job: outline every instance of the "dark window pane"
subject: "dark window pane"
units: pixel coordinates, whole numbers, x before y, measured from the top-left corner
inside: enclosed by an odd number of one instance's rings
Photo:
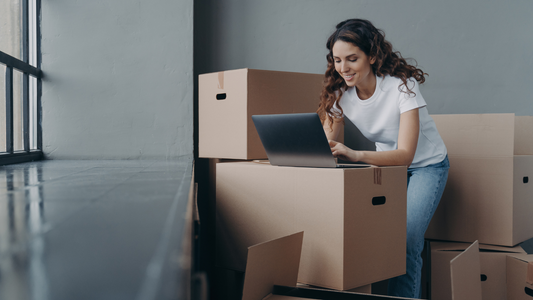
[[[5,99],[5,75],[6,69],[5,65],[1,64],[0,65],[0,123],[0,152],[6,152],[6,119],[5,110],[6,106]]]

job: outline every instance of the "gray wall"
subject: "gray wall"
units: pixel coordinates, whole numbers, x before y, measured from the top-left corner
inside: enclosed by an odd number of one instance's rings
[[[42,2],[42,68],[44,73],[42,102],[43,112],[43,149],[46,156],[52,159],[125,159],[170,158],[193,153],[193,22],[193,0],[97,0],[85,1],[55,0]]]
[[[197,2],[195,29],[195,70],[200,73],[247,67],[261,69],[317,73],[325,72],[325,42],[337,23],[348,18],[366,18],[385,31],[386,37],[403,56],[416,59],[420,67],[430,75],[420,90],[427,101],[430,113],[499,113],[508,112],[520,115],[533,115],[533,97],[531,93],[533,58],[533,36],[530,32],[533,27],[533,2],[528,0],[505,2],[494,0],[451,0],[445,1],[389,0],[290,0],[201,0]]]

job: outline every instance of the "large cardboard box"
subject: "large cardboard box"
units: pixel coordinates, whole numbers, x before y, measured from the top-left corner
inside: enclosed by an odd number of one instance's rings
[[[255,159],[263,159],[267,157],[253,123],[251,116],[257,114],[306,113],[313,112],[317,110],[324,78],[324,74],[314,74],[287,72],[244,69],[199,75],[199,158],[218,158],[250,160]]]
[[[479,244],[480,273],[476,276],[481,283],[482,295],[484,300],[502,300],[507,299],[506,278],[506,257],[510,254],[526,253],[519,245],[513,248]],[[452,294],[450,282],[450,261],[459,254],[465,251],[471,245],[467,243],[439,242],[431,242],[431,297],[432,300],[450,300]]]
[[[530,215],[533,211],[533,184],[532,180],[533,168],[533,117],[517,117],[512,114],[482,114],[480,115],[432,115],[437,127],[448,149],[450,168],[448,182],[440,204],[426,232],[426,238],[441,240],[469,242],[477,240],[481,243],[506,246],[513,246],[533,237],[533,219]]]
[[[529,300],[533,299],[533,255],[518,254],[520,255],[511,255],[507,256],[507,295],[509,300]]]
[[[218,164],[216,177],[217,249],[217,266],[243,271],[246,264],[246,251],[249,246],[297,231],[305,231],[300,269],[298,281],[306,284],[340,290],[347,290],[397,276],[405,273],[406,241],[406,167],[372,167],[356,169],[285,167],[272,166],[267,163],[240,162]]]

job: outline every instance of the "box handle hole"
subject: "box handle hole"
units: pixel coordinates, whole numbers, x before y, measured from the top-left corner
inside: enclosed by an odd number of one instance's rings
[[[487,280],[487,276],[485,274],[481,274],[481,281],[483,282]]]
[[[523,177],[523,183],[528,183],[529,181],[529,180],[528,176],[524,176],[526,177]]]
[[[217,94],[216,97],[217,100],[225,100],[226,98],[226,93],[220,93],[222,94]]]
[[[533,297],[533,290],[527,287],[525,287],[525,289],[524,289],[526,294],[532,297]]]
[[[384,196],[380,196],[376,197],[373,197],[372,199],[372,203],[374,206],[381,205],[385,204],[386,200],[386,197]]]

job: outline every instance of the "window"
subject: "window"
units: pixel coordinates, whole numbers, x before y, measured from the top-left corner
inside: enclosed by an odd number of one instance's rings
[[[40,69],[40,25],[38,21],[40,13],[40,0],[13,0],[9,1],[0,1],[0,20],[3,20],[0,29],[0,165],[42,159],[41,102],[41,81],[42,73]]]

